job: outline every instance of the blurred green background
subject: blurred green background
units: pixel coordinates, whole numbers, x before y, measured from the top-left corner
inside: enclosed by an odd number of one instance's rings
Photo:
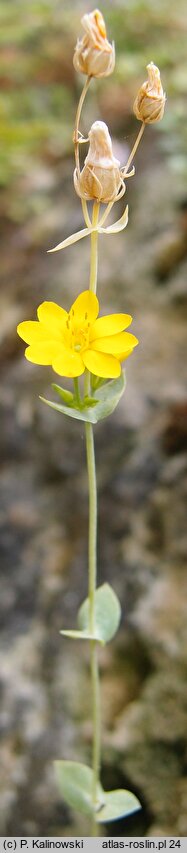
[[[113,137],[115,154],[124,165],[139,128],[131,108],[139,86],[146,78],[146,64],[152,60],[159,66],[167,100],[163,122],[147,128],[135,161],[136,176],[127,183],[126,200],[129,204],[129,224],[126,231],[112,239],[100,238],[99,295],[102,313],[119,310],[134,314],[133,330],[141,343],[127,366],[127,390],[116,414],[96,428],[99,498],[99,582],[109,580],[121,599],[124,614],[119,636],[101,655],[103,726],[102,780],[107,788],[130,786],[140,798],[143,809],[134,817],[103,829],[111,835],[187,835],[186,644],[186,520],[185,516],[187,455],[186,332],[187,206],[186,168],[186,10],[184,1],[110,0],[100,3],[109,39],[116,42],[116,66],[114,74],[105,80],[92,81],[80,124],[85,135],[96,117],[106,121]],[[81,205],[73,190],[73,123],[83,79],[74,72],[72,57],[83,13],[94,9],[86,2],[0,0],[0,115],[1,119],[0,164],[1,327],[0,340],[1,377],[0,392],[1,426],[0,455],[1,642],[0,663],[0,687],[2,698],[0,721],[2,778],[1,783],[1,835],[89,835],[89,825],[61,803],[53,774],[52,758],[64,757],[89,762],[91,744],[88,651],[59,637],[61,627],[75,627],[77,610],[87,591],[87,490],[83,427],[43,408],[38,394],[50,397],[51,370],[26,363],[16,329],[18,321],[35,317],[37,304],[48,297],[68,308],[76,294],[89,285],[89,243],[88,239],[56,255],[47,256],[47,249],[83,226]],[[124,211],[124,198],[119,204],[118,216]]]
[[[80,14],[88,10],[88,4],[76,2],[69,4],[50,1],[25,3],[20,1],[8,0],[7,4],[0,2],[1,44],[0,75],[1,79],[1,145],[0,180],[2,188],[7,188],[8,199],[4,201],[6,213],[14,221],[21,222],[32,213],[39,212],[36,198],[26,199],[22,192],[22,204],[15,197],[21,180],[27,179],[33,169],[47,166],[52,173],[60,160],[72,152],[72,124],[79,85],[72,67],[72,54],[77,35],[80,30]],[[185,141],[184,102],[186,91],[186,30],[185,3],[163,2],[140,1],[100,3],[102,12],[107,19],[108,34],[115,39],[117,56],[115,76],[95,86],[96,95],[110,102],[110,91],[114,96],[116,125],[124,126],[131,113],[132,98],[140,82],[145,76],[145,67],[151,58],[161,67],[169,102],[169,108],[162,128],[163,144],[178,174],[185,170]]]

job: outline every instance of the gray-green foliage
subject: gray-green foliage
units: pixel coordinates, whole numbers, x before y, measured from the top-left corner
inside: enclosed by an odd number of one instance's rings
[[[72,761],[54,761],[59,789],[65,800],[73,809],[91,816],[95,813],[95,818],[98,823],[106,823],[126,816],[140,808],[140,803],[136,796],[127,790],[117,790],[109,792],[105,792],[99,782],[97,786],[97,792],[95,805],[93,807],[93,771],[88,766]]]
[[[100,420],[112,413],[115,409],[122,395],[125,388],[125,380],[123,372],[122,372],[119,378],[105,383],[100,387],[96,389],[91,398],[83,402],[80,408],[78,406],[75,400],[73,398],[73,405],[70,405],[70,397],[64,405],[47,400],[42,397],[40,399],[53,409],[60,413],[79,420],[95,424]],[[61,389],[60,386],[54,385],[53,386],[59,395],[64,398],[64,389]]]
[[[87,598],[80,607],[78,615],[78,620],[79,630],[61,630],[62,634],[73,639],[94,639],[101,643],[102,645],[111,640],[115,634],[119,626],[121,611],[120,603],[116,595],[111,586],[107,583],[105,583],[96,590],[95,597],[95,626],[94,635],[91,634],[89,623],[89,599]]]

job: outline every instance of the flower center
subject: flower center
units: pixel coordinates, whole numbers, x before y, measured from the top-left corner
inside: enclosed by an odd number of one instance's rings
[[[85,313],[84,318],[81,319],[80,324],[75,320],[74,314],[74,310],[71,308],[66,325],[66,330],[67,328],[66,335],[65,334],[67,346],[72,349],[76,352],[80,352],[87,349],[89,341],[90,323],[87,318],[87,313]]]

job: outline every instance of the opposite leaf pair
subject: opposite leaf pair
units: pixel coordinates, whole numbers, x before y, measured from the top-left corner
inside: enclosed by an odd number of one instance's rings
[[[104,791],[100,782],[97,783],[96,801],[94,807],[92,798],[93,782],[93,771],[86,765],[72,761],[55,761],[54,763],[57,777],[58,787],[68,805],[74,809],[91,817],[94,814],[97,823],[105,823],[125,817],[141,808],[139,801],[135,795],[129,791],[121,789],[108,792]]]

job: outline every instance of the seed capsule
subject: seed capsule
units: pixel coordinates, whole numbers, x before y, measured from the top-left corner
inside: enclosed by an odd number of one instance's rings
[[[141,121],[147,124],[156,122],[162,119],[164,112],[166,97],[161,84],[159,69],[152,62],[147,65],[148,76],[148,80],[144,82],[139,91],[134,103],[133,110],[137,118]]]
[[[81,21],[85,34],[82,39],[78,39],[75,49],[73,61],[74,66],[77,71],[87,75],[87,76],[102,77],[110,75],[114,69],[115,61],[115,52],[114,43],[111,44],[107,39],[105,24],[104,19],[100,11],[96,9],[92,13],[84,15]]]
[[[87,200],[95,199],[102,202],[107,203],[116,197],[122,183],[122,177],[120,171],[120,162],[114,157],[112,149],[112,143],[107,125],[101,121],[97,121],[92,124],[88,137],[90,142],[88,153],[83,168],[79,176],[76,169],[74,173],[74,182],[76,191],[79,196]]]

